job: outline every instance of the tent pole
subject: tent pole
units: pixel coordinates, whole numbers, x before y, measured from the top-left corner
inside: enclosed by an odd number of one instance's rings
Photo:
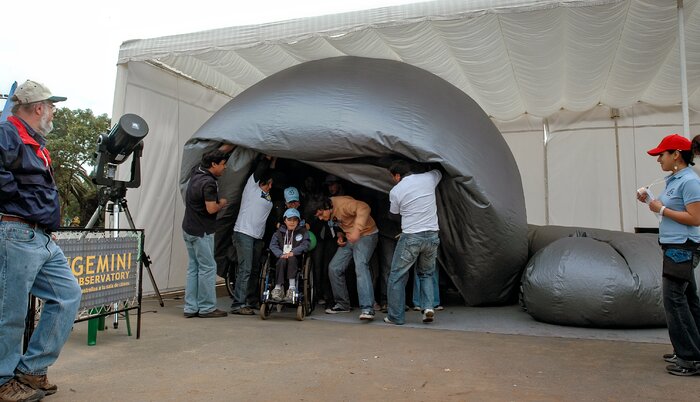
[[[687,74],[686,69],[685,40],[684,25],[683,0],[677,0],[678,26],[679,31],[678,36],[680,63],[681,87],[683,122],[684,135],[686,138],[690,138],[689,113],[688,106]]]
[[[544,169],[544,196],[545,218],[545,226],[550,224],[549,197],[548,178],[548,164],[547,149],[547,145],[549,138],[549,128],[548,119],[544,117],[543,122],[543,151],[544,159],[543,157]]]
[[[624,224],[622,196],[622,189],[621,168],[620,157],[619,134],[618,119],[620,116],[618,108],[610,108],[610,116],[614,123],[615,144],[616,152],[617,176],[618,200],[618,206],[620,222],[620,230],[625,231]]]

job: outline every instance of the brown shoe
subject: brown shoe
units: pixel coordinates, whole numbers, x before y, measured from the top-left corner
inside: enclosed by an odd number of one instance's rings
[[[240,307],[242,308],[232,310],[231,312],[232,314],[243,315],[254,315],[255,313],[251,308],[247,307]]]
[[[33,375],[16,372],[16,378],[22,383],[31,387],[36,390],[40,390],[44,392],[46,396],[54,394],[57,392],[57,386],[48,382],[47,375]]]
[[[0,386],[0,401],[6,402],[15,401],[40,401],[46,394],[42,391],[38,389],[35,389],[18,381],[16,378],[12,378],[10,381]]]
[[[201,318],[214,318],[225,317],[229,314],[227,312],[217,309],[207,313],[200,313],[199,316]]]

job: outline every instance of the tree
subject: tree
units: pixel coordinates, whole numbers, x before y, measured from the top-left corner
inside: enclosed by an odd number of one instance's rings
[[[53,121],[54,129],[47,137],[47,146],[51,154],[55,180],[58,188],[61,206],[61,222],[66,225],[76,216],[80,217],[81,225],[85,225],[97,206],[96,188],[90,179],[88,171],[95,167],[94,155],[99,134],[106,133],[110,128],[110,119],[105,113],[96,117],[90,109],[80,110],[71,110],[67,108],[60,108],[55,111]]]

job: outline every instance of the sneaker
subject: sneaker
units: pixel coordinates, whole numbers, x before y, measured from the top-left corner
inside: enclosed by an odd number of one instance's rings
[[[350,312],[350,309],[348,308],[343,307],[338,304],[337,304],[331,308],[327,308],[325,311],[326,314],[331,314],[346,313]]]
[[[388,316],[385,316],[384,318],[384,322],[388,324],[397,325],[402,325],[400,324],[399,324],[391,320],[390,320]]]
[[[421,311],[421,307],[419,306],[414,306],[413,309],[415,311]]]
[[[183,314],[185,318],[192,318],[197,317],[199,316],[198,312],[184,312],[184,314]]]
[[[20,372],[16,372],[15,377],[18,381],[30,387],[35,390],[39,390],[44,392],[45,396],[54,395],[57,391],[57,386],[48,382],[47,375],[35,375],[25,374]]]
[[[318,300],[317,303],[317,304],[322,306],[326,304],[326,303],[325,299],[322,298]]]
[[[432,309],[427,309],[425,310],[424,310],[422,319],[423,323],[428,323],[433,322],[434,318],[434,310]]]
[[[675,364],[676,362],[677,364],[677,357],[674,352],[670,354],[664,354],[663,356],[663,360],[669,363]]]
[[[294,302],[296,289],[292,288],[289,288],[286,293],[284,300],[284,301],[288,303],[292,303]]]
[[[666,367],[667,372],[670,374],[680,376],[687,376],[700,375],[700,371],[695,367],[691,368],[682,367],[676,364],[671,364]]]
[[[29,386],[19,382],[16,378],[12,378],[0,387],[0,400],[5,401],[40,401],[46,394],[42,391],[38,389],[34,389]]]
[[[199,314],[200,319],[201,318],[214,318],[225,317],[229,314],[228,313],[219,309],[214,310],[207,313],[203,313]]]
[[[380,308],[380,311],[383,313],[387,313],[388,311],[388,305],[386,304],[382,304]]]
[[[359,319],[362,320],[370,321],[374,319],[374,312],[370,311],[364,311],[360,314]]]
[[[253,315],[256,313],[249,307],[242,307],[240,308],[231,310],[231,314],[242,315]]]
[[[376,302],[374,302],[373,306],[373,310],[377,311],[381,309],[381,306]]]
[[[284,293],[283,289],[279,288],[274,288],[271,293],[272,300],[278,302],[282,301],[284,294]]]
[[[444,309],[445,308],[441,305],[439,305],[435,307],[434,310],[437,311],[443,311]]]

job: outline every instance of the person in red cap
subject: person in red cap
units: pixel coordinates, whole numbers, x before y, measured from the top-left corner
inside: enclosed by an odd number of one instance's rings
[[[81,299],[81,290],[62,251],[52,238],[51,232],[60,226],[60,210],[58,192],[53,177],[50,154],[46,148],[46,136],[53,128],[54,102],[66,101],[65,97],[53,96],[47,87],[37,82],[29,80],[18,87],[13,97],[12,116],[0,124],[0,243],[0,401],[38,400],[57,391],[57,386],[49,383],[46,375],[48,367],[55,362],[71,331]],[[26,352],[22,354],[22,340],[30,292],[43,301],[41,316],[28,344]]]
[[[665,177],[666,187],[657,199],[653,199],[647,188],[638,189],[637,196],[639,201],[648,203],[649,209],[660,216],[659,239],[663,253],[662,271],[663,275],[663,300],[670,340],[674,348],[674,354],[664,355],[664,359],[672,364],[666,367],[667,372],[674,375],[687,376],[700,374],[700,299],[694,273],[694,268],[700,259],[700,178],[692,169],[694,153],[691,149],[691,141],[677,134],[673,134],[665,137],[657,147],[648,151],[649,155],[656,156],[662,170],[672,173]]]

